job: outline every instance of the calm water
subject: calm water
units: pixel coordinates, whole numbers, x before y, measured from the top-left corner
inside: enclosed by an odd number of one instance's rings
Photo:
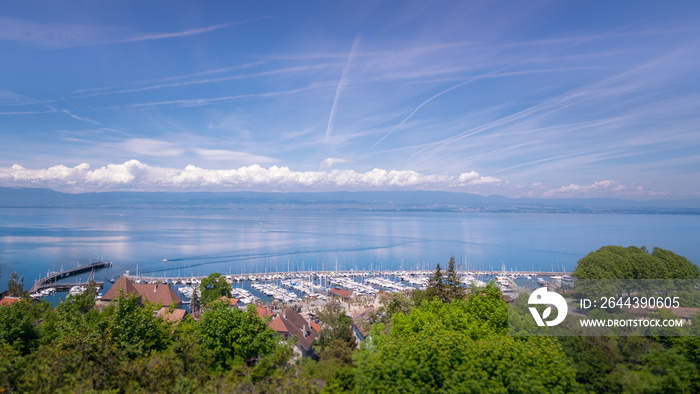
[[[52,269],[70,268],[99,259],[113,261],[114,268],[96,273],[97,280],[116,278],[127,270],[155,276],[204,275],[212,272],[233,273],[320,269],[433,269],[436,262],[445,263],[453,253],[469,269],[500,269],[503,263],[508,270],[573,269],[580,258],[604,245],[658,246],[680,254],[700,264],[700,249],[696,240],[700,234],[700,216],[684,215],[519,214],[475,213],[335,212],[238,212],[223,210],[0,209],[0,291],[5,290],[13,270],[24,276],[26,287]]]

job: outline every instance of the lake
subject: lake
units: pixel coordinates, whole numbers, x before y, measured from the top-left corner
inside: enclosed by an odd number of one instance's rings
[[[206,275],[212,272],[233,273],[265,272],[295,270],[339,270],[433,269],[436,263],[446,263],[453,254],[464,268],[483,270],[500,269],[504,264],[507,270],[566,270],[571,272],[580,258],[604,245],[658,246],[675,252],[699,264],[700,254],[697,239],[700,232],[700,215],[482,213],[424,212],[270,211],[131,209],[23,209],[0,209],[0,291],[5,290],[11,273],[16,271],[25,278],[25,289],[49,271],[70,268],[101,259],[113,261],[113,268],[95,273],[96,280],[115,278],[127,271],[151,276]]]

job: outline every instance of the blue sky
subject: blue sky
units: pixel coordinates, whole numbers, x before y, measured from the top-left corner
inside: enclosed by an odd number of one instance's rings
[[[683,198],[700,197],[700,51],[699,4],[695,2],[475,2],[471,1],[389,2],[75,2],[46,2],[4,2],[0,7],[0,186],[46,187],[69,192],[112,190],[209,190],[314,191],[337,190],[441,190],[510,196],[555,197]]]

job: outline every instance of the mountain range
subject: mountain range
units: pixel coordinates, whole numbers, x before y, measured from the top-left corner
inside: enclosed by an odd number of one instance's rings
[[[483,196],[474,194],[432,191],[386,191],[340,192],[278,193],[270,192],[110,192],[73,194],[59,192],[48,189],[26,188],[0,188],[0,207],[11,208],[212,208],[282,210],[372,210],[524,212],[631,213],[653,213],[700,214],[700,199],[670,200],[649,200],[643,201],[603,198],[568,199],[509,198],[497,195]]]

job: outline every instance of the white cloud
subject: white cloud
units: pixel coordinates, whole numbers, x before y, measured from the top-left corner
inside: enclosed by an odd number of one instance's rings
[[[325,158],[321,163],[321,168],[329,168],[337,164],[340,164],[345,163],[349,160],[345,159],[339,158]]]
[[[645,190],[642,186],[633,187],[620,184],[612,180],[605,180],[601,181],[597,181],[590,185],[582,185],[572,184],[543,192],[542,197],[630,197],[655,197],[668,195],[668,193],[649,190]]]
[[[294,171],[286,167],[273,166],[266,168],[256,164],[233,169],[215,170],[189,165],[183,169],[179,169],[149,166],[137,160],[131,160],[121,164],[110,164],[93,170],[85,163],[72,168],[61,165],[43,169],[27,169],[17,164],[10,167],[0,167],[0,185],[20,187],[49,187],[58,190],[95,191],[116,190],[168,190],[172,191],[191,190],[275,190],[280,191],[305,189],[320,190],[369,190],[406,189],[471,191],[480,185],[501,183],[498,179],[481,175],[472,171],[457,176],[443,175],[429,175],[410,170],[386,170],[377,168],[367,172],[357,172],[353,170],[313,171]],[[207,153],[217,155],[211,149]],[[229,155],[230,151],[222,151]]]

